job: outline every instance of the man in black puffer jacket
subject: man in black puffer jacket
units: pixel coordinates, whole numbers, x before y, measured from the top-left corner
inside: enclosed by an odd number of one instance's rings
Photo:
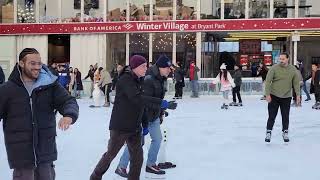
[[[161,122],[161,117],[164,113],[164,109],[175,109],[178,105],[173,101],[167,103],[163,103],[162,107],[155,108],[145,107],[144,117],[148,122],[148,128],[144,128],[143,135],[147,135],[149,131],[152,139],[148,154],[146,172],[156,174],[165,174],[165,171],[162,170],[156,165],[158,153],[161,145],[162,139],[162,135],[160,127]],[[171,63],[169,58],[163,55],[157,60],[156,64],[148,69],[147,74],[144,80],[143,91],[144,89],[144,95],[155,98],[163,99],[165,95],[165,88],[164,83],[171,71]],[[121,157],[116,173],[123,177],[127,177],[126,170],[129,162],[130,156],[129,152],[127,147],[126,147]],[[130,164],[130,170],[131,168],[131,162]]]
[[[125,67],[119,76],[116,86],[117,91],[111,117],[109,126],[110,136],[107,153],[106,151],[101,158],[90,177],[90,180],[101,180],[103,175],[108,169],[112,161],[116,156],[126,141],[131,156],[130,171],[128,176],[128,180],[139,180],[143,161],[143,152],[141,144],[141,131],[142,129],[141,124],[143,124],[145,129],[148,122],[141,122],[148,119],[143,118],[144,108],[153,109],[159,109],[169,103],[159,98],[144,95],[142,87],[143,79],[147,69],[147,62],[145,58],[139,55],[135,55],[130,58],[130,66]]]
[[[56,126],[55,109],[64,116],[59,122],[59,129],[66,130],[77,120],[78,116],[79,108],[75,99],[56,81],[57,77],[53,75],[47,67],[41,63],[41,59],[38,50],[31,48],[26,48],[19,54],[19,63],[16,65],[7,82],[0,87],[0,120],[3,119],[3,128],[8,159],[10,167],[13,171],[13,180],[55,180],[55,174],[53,166],[53,161],[57,160],[56,135]]]

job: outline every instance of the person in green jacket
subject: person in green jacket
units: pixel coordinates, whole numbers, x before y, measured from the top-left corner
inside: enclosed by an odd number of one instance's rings
[[[299,76],[294,66],[289,64],[289,55],[286,53],[280,53],[280,63],[273,66],[271,68],[268,72],[266,79],[265,91],[266,95],[266,99],[268,103],[268,112],[269,116],[267,124],[267,130],[266,135],[265,142],[271,142],[271,134],[279,108],[280,107],[282,118],[282,134],[284,142],[289,142],[288,132],[289,124],[289,120],[290,106],[292,94],[292,86],[297,95],[297,102],[301,103],[300,96],[300,81]]]

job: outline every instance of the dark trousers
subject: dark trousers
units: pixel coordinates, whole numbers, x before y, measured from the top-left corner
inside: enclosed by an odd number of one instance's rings
[[[101,89],[105,95],[106,97],[107,102],[110,102],[110,94],[112,91],[112,84],[111,83],[106,85],[102,87],[101,88]]]
[[[236,95],[238,97],[239,103],[242,103],[242,101],[240,93],[240,86],[237,86],[233,88],[232,91],[233,98],[233,102],[236,102]]]
[[[316,102],[320,102],[320,93],[315,93],[315,98]]]
[[[108,169],[112,161],[116,156],[126,141],[127,144],[130,156],[130,170],[128,176],[128,180],[139,180],[140,178],[141,169],[143,162],[143,150],[141,144],[141,133],[128,133],[119,131],[111,130],[110,133],[110,137],[108,145],[108,149],[106,153],[104,153],[102,157],[96,166],[90,178],[90,180],[101,180],[103,175]]]
[[[14,169],[13,174],[13,180],[55,180],[55,174],[54,165],[51,163],[47,163],[49,164],[40,164],[36,167],[38,168],[30,168]]]
[[[287,130],[288,130],[289,126],[289,117],[290,109],[291,97],[287,98],[280,98],[273,95],[271,95],[271,97],[272,99],[270,103],[268,103],[268,112],[269,116],[267,124],[267,130],[272,130],[274,125],[278,110],[280,106],[280,109],[282,117],[282,131]]]
[[[175,85],[175,97],[182,97],[183,93],[183,82],[176,82]]]

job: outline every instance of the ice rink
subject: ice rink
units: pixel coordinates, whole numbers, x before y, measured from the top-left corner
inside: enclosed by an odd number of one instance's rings
[[[319,170],[320,156],[320,110],[312,110],[311,107],[315,101],[303,103],[301,108],[291,108],[289,134],[290,142],[286,144],[282,141],[281,130],[281,116],[279,112],[272,136],[271,143],[264,143],[267,115],[267,103],[256,96],[243,96],[244,107],[231,107],[227,110],[219,109],[223,98],[219,96],[203,96],[198,99],[187,98],[178,101],[178,108],[174,111],[169,111],[169,115],[165,120],[162,128],[168,130],[167,160],[176,163],[178,168],[166,170],[166,179],[171,180],[283,180],[320,180]],[[65,132],[58,130],[57,140],[58,146],[58,161],[55,162],[56,166],[57,180],[88,180],[91,172],[104,151],[106,151],[109,134],[108,125],[111,112],[111,108],[89,108],[91,101],[85,98],[78,101],[80,106],[80,118],[72,128]],[[11,180],[12,171],[8,167],[2,131],[0,131],[0,180]],[[121,150],[103,179],[108,180],[116,179],[114,171],[118,163]],[[141,179],[145,178],[145,164],[142,169]],[[144,149],[146,151],[150,142],[149,136]]]

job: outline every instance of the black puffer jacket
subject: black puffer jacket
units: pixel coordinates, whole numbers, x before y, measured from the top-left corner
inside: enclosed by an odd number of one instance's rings
[[[160,75],[159,68],[155,65],[154,65],[148,69],[146,77],[145,77],[143,89],[146,96],[154,97],[162,99],[164,98],[166,90],[165,89],[164,82],[165,84],[166,79]],[[158,118],[160,117],[161,108],[159,107],[158,109],[154,109],[146,108],[146,117],[150,123],[154,121]]]
[[[31,96],[29,94],[21,80],[19,71],[16,65],[10,76],[8,81],[0,87],[0,120],[3,119],[3,127],[6,149],[10,168],[19,168],[34,167],[38,164],[54,162],[57,158],[56,139],[56,123],[55,110],[58,110],[60,114],[66,117],[71,117],[74,123],[78,117],[79,108],[75,99],[56,81],[57,77],[53,76],[47,67],[43,66],[38,79],[35,83]]]
[[[1,66],[0,67],[0,84],[4,83],[5,81],[5,76]]]
[[[127,65],[119,76],[116,86],[116,91],[117,89],[116,95],[109,126],[109,130],[115,130],[127,132],[141,132],[141,123],[145,127],[147,127],[147,119],[143,117],[145,107],[149,109],[160,109],[161,104],[162,100],[160,98],[156,98],[143,95],[143,91],[142,87],[143,83],[143,78],[138,78],[131,70]],[[141,121],[146,120],[143,122]]]

